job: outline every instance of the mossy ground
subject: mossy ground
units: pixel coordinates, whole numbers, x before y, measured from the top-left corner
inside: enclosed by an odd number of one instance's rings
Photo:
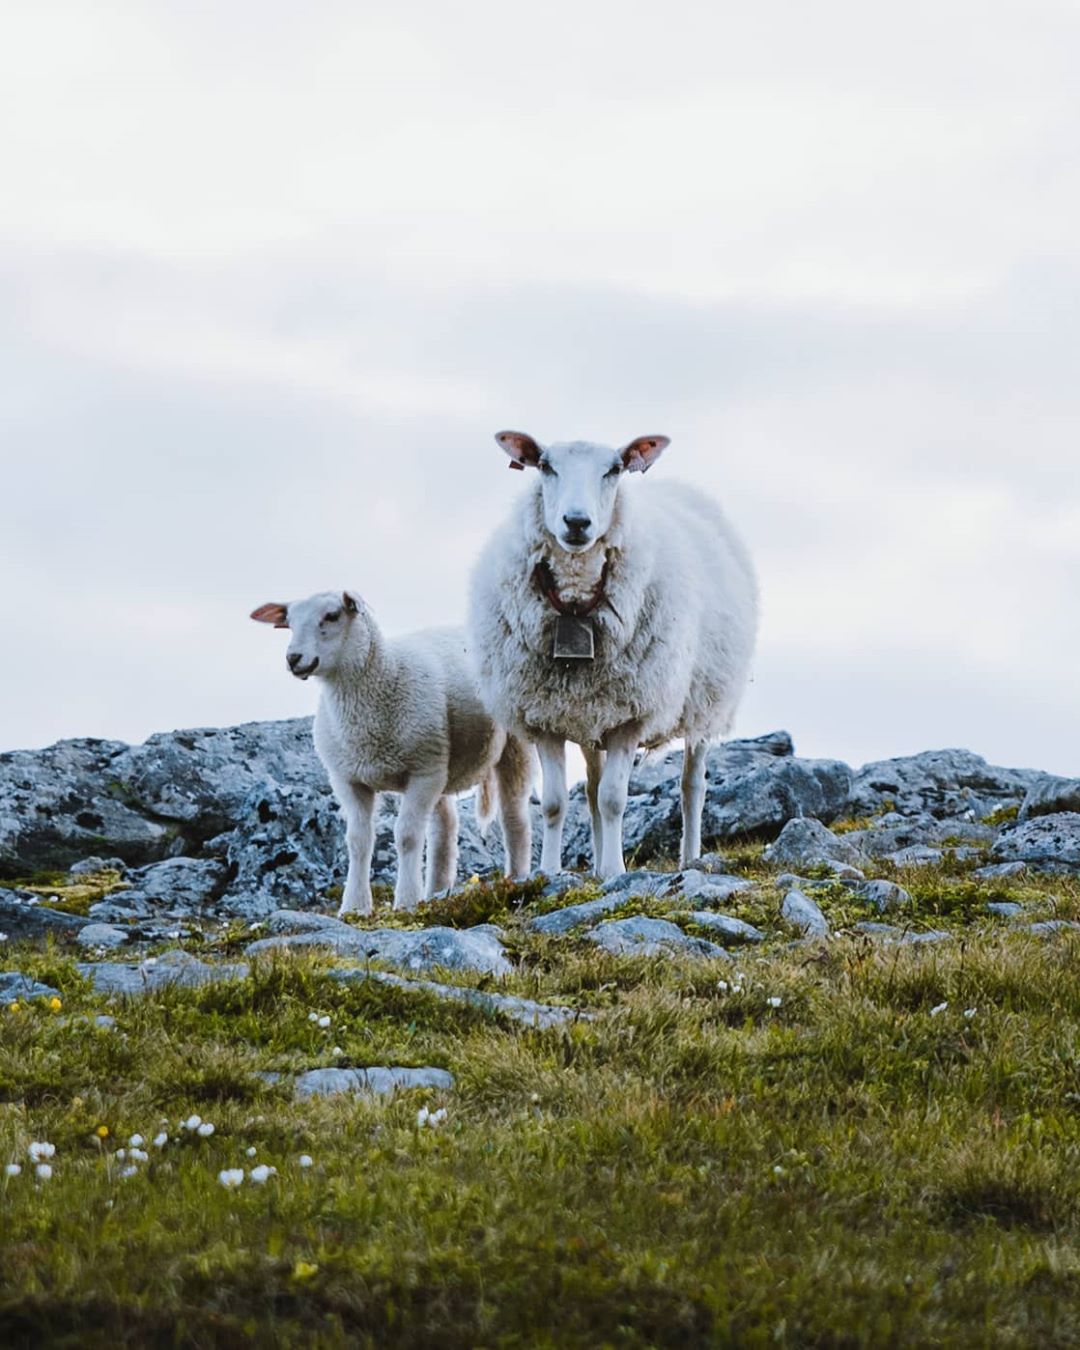
[[[263,962],[244,981],[114,1003],[90,994],[67,949],[5,946],[2,965],[30,972],[61,990],[63,1006],[0,1010],[0,1163],[23,1162],[22,1175],[0,1178],[0,1345],[801,1346],[1068,1346],[1080,1341],[1080,935],[1024,936],[984,912],[987,899],[1021,899],[1032,918],[1078,914],[1080,885],[1062,878],[977,882],[966,865],[896,874],[915,899],[900,924],[956,930],[956,941],[924,948],[876,947],[850,925],[875,916],[834,886],[820,900],[840,934],[832,942],[788,947],[769,870],[751,846],[737,860],[758,886],[724,906],[776,935],[732,964],[606,957],[581,938],[539,938],[522,925],[520,908],[537,911],[536,887],[482,886],[426,910],[425,922],[502,922],[519,967],[500,989],[591,1010],[593,1019],[542,1033],[392,986],[336,983],[311,951]],[[259,1075],[329,1065],[436,1065],[454,1072],[455,1089],[379,1099],[293,1100],[287,1085]],[[171,1140],[127,1179],[113,1153],[136,1131],[148,1140],[165,1128]],[[259,1161],[278,1168],[268,1183],[225,1190],[217,1173]],[[33,1139],[56,1144],[52,1179],[37,1180],[25,1150]],[[238,927],[202,938],[200,954],[239,947],[250,935]],[[210,1139],[181,1134],[177,1122],[195,1111],[216,1125]],[[442,1130],[417,1127],[419,1105],[448,1107]],[[656,901],[638,900],[626,912],[659,912]],[[107,1010],[117,1021],[107,1030],[92,1019]]]

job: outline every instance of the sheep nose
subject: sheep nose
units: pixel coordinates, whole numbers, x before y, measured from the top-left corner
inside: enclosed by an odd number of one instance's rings
[[[566,513],[563,518],[569,532],[582,534],[588,529],[591,524],[591,518],[585,514],[579,513]]]
[[[295,671],[296,667],[302,662],[302,653],[296,652],[292,652],[287,655],[287,663],[290,669],[291,670]]]

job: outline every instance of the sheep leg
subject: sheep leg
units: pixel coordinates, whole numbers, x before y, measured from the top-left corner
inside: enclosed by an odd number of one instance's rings
[[[590,814],[594,871],[598,876],[601,872],[602,862],[601,846],[602,838],[602,823],[598,803],[599,787],[605,764],[605,752],[600,748],[582,747],[587,773],[587,797]]]
[[[532,834],[529,803],[532,775],[532,755],[528,744],[510,736],[495,768],[500,818],[504,844],[506,876],[517,878],[527,877],[531,869],[532,849]]]
[[[638,743],[638,726],[634,724],[617,730],[609,735],[605,746],[605,761],[598,789],[598,807],[601,825],[601,838],[599,876],[604,879],[620,875],[625,871],[623,855],[622,828],[628,793],[628,783]]]
[[[458,858],[458,814],[456,800],[452,795],[442,795],[436,801],[428,831],[425,893],[428,899],[438,893],[451,889],[456,881]]]
[[[438,776],[417,776],[410,780],[401,797],[395,829],[395,843],[397,855],[397,879],[395,889],[394,910],[413,909],[423,897],[422,876],[422,859],[424,842],[432,812],[445,786],[445,775]]]
[[[544,835],[541,860],[541,870],[548,875],[555,875],[562,870],[562,832],[568,804],[568,795],[566,782],[565,742],[562,738],[546,737],[536,742],[542,769],[542,811],[544,819]]]
[[[682,834],[680,865],[684,867],[701,856],[701,822],[705,795],[708,742],[691,743],[687,738],[684,744],[684,756],[681,782]]]
[[[345,818],[348,861],[347,878],[338,915],[350,913],[369,915],[372,911],[372,898],[370,882],[371,861],[375,839],[375,825],[378,801],[377,794],[365,785],[336,779],[331,782]]]

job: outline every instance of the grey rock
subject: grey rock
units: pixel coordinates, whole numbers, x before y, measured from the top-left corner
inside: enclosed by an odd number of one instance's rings
[[[311,1070],[298,1075],[295,1081],[295,1096],[301,1100],[315,1096],[354,1094],[388,1095],[400,1090],[419,1088],[447,1090],[454,1086],[454,1078],[449,1072],[437,1068],[377,1067],[364,1068],[324,1068]]]
[[[906,820],[891,812],[878,823],[866,829],[848,832],[844,837],[869,858],[886,858],[903,849],[916,846],[931,847],[983,846],[991,844],[996,836],[995,829],[979,823],[961,819],[939,820],[925,813]]]
[[[712,911],[690,911],[685,917],[702,927],[708,928],[721,938],[730,943],[741,943],[745,942],[756,943],[765,940],[765,934],[754,926],[736,917]]]
[[[441,968],[504,975],[512,969],[495,929],[488,925],[459,929],[437,926],[416,930],[388,929],[361,929],[325,916],[302,915],[297,919],[297,911],[279,911],[267,921],[275,935],[249,944],[245,954],[252,956],[281,947],[318,947],[330,949],[340,955],[364,957],[414,971]]]
[[[163,855],[171,840],[163,822],[148,819],[127,803],[116,765],[127,749],[122,743],[93,739],[61,741],[48,749],[0,753],[0,876],[12,877],[44,869],[65,868],[89,854],[100,855],[103,848],[129,862],[140,862]]]
[[[1080,778],[1066,778],[1050,775],[1041,775],[1031,784],[1020,808],[1018,819],[1022,821],[1045,815],[1067,812],[1080,813]]]
[[[143,900],[137,898],[134,902],[126,902],[126,893],[120,891],[113,897],[109,897],[90,906],[88,911],[91,921],[98,923],[130,923],[151,917],[151,907]]]
[[[85,925],[76,936],[76,941],[80,946],[88,948],[113,948],[126,945],[130,936],[129,932],[108,923],[92,922]]]
[[[987,912],[1003,918],[1013,918],[1023,913],[1024,907],[1019,902],[1003,901],[991,901],[986,904]]]
[[[889,924],[871,921],[859,921],[854,926],[858,931],[887,943],[898,945],[917,945],[932,944],[950,939],[950,933],[936,930],[918,931],[900,928]]]
[[[709,852],[690,862],[687,868],[711,874],[730,875],[730,861],[720,852]]]
[[[1080,929],[1080,923],[1074,921],[1059,919],[1050,919],[1030,923],[1023,926],[1023,930],[1033,935],[1045,937],[1052,937],[1061,932]]]
[[[735,839],[747,835],[775,836],[790,818],[811,815],[826,822],[836,818],[846,801],[852,778],[851,768],[837,761],[801,759],[775,752],[791,744],[785,732],[751,741],[730,742],[709,751],[702,831],[705,840]],[[681,837],[680,783],[682,751],[673,751],[662,757],[649,757],[632,772],[623,832],[626,850],[644,858],[677,855]],[[564,857],[571,866],[591,866],[591,836],[583,785],[573,789],[565,836]]]
[[[976,878],[984,880],[1005,879],[1024,874],[1028,870],[1025,862],[1016,861],[1007,863],[991,864],[978,869],[972,874]]]
[[[1022,861],[1034,870],[1072,872],[1080,870],[1080,814],[1065,812],[1039,816],[1003,828],[992,850],[994,860],[1000,862]]]
[[[591,901],[575,904],[537,916],[528,921],[528,926],[537,932],[549,935],[562,935],[579,926],[593,922],[626,904],[631,897],[625,892],[615,891]]]
[[[642,955],[687,956],[730,959],[724,949],[703,939],[688,936],[674,924],[667,921],[634,916],[601,924],[589,934],[590,940],[603,949],[615,955]]]
[[[540,894],[540,898],[547,899],[558,897],[582,886],[586,879],[575,873],[562,872],[547,878]]]
[[[140,914],[150,914],[163,911],[171,914],[184,915],[201,912],[211,906],[222,894],[228,880],[228,869],[223,863],[203,858],[178,857],[139,868],[131,873],[131,889],[114,892],[106,898],[115,905]]]
[[[543,1030],[580,1020],[592,1020],[592,1015],[573,1008],[543,1004],[527,999],[466,987],[449,985],[421,979],[409,979],[387,972],[358,967],[333,969],[327,972],[330,978],[345,983],[355,983],[368,980],[406,991],[428,994],[442,1001],[458,1003],[479,1009],[494,1016],[499,1016],[531,1028]]]
[[[906,817],[926,812],[938,818],[971,816],[972,820],[979,820],[997,808],[1020,803],[1037,774],[1031,770],[1002,768],[989,765],[982,757],[962,749],[945,749],[866,764],[854,776],[845,813],[852,817],[877,815],[891,807]]]
[[[601,888],[602,895],[618,894],[628,898],[632,896],[645,897],[658,895],[664,892],[671,884],[673,874],[643,870],[625,872],[606,881]]]
[[[909,867],[932,866],[940,864],[943,854],[941,850],[921,845],[914,845],[885,856],[886,860],[898,867]]]
[[[860,851],[843,837],[836,835],[816,819],[806,817],[789,820],[784,826],[776,840],[765,849],[763,858],[766,862],[795,867],[811,867],[825,862],[838,863],[856,868],[864,859]]]
[[[727,902],[733,895],[752,888],[753,883],[743,878],[704,872],[691,868],[672,877],[664,893],[686,902],[714,904]]]
[[[880,913],[895,910],[911,903],[911,896],[906,890],[895,883],[881,878],[861,883],[854,888],[855,897],[873,905]]]
[[[88,921],[85,917],[73,915],[52,909],[38,902],[38,897],[30,893],[0,888],[0,932],[6,933],[11,941],[35,939],[53,936],[60,938],[74,936]]]
[[[192,988],[215,982],[245,978],[249,972],[247,964],[207,964],[185,952],[174,950],[136,964],[109,962],[88,962],[77,965],[79,973],[91,979],[95,992],[112,995],[138,996],[172,986]]]
[[[787,893],[781,905],[781,916],[788,923],[799,930],[806,937],[823,937],[829,934],[829,925],[822,911],[815,901],[796,888]]]
[[[54,988],[38,981],[18,971],[0,971],[0,1005],[5,1005],[11,1002],[54,997],[58,997],[58,991]]]
[[[126,869],[123,860],[115,857],[105,858],[91,856],[75,863],[68,869],[71,876],[76,877],[88,875],[93,875],[108,871],[123,873]]]

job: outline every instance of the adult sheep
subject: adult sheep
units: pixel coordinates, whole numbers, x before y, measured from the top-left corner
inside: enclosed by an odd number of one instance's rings
[[[469,633],[486,704],[500,723],[536,743],[542,764],[544,832],[541,868],[550,874],[561,869],[562,831],[567,805],[565,741],[577,742],[585,754],[595,870],[605,878],[624,872],[622,829],[630,773],[637,747],[654,748],[680,736],[685,743],[681,790],[683,822],[681,860],[684,864],[700,854],[707,749],[710,741],[729,730],[748,677],[757,628],[757,585],[747,551],[716,505],[691,486],[663,482],[630,499],[622,480],[630,473],[647,471],[670,442],[663,436],[641,436],[620,450],[584,441],[543,446],[525,433],[504,430],[495,437],[515,468],[536,470],[537,481],[485,547],[472,574]]]
[[[431,629],[393,640],[385,639],[365,603],[352,592],[323,592],[297,602],[263,604],[252,613],[253,620],[292,630],[286,661],[292,675],[303,680],[313,676],[323,684],[314,726],[314,743],[345,817],[349,865],[340,912],[372,913],[370,874],[379,792],[401,793],[395,831],[397,861],[394,909],[411,908],[422,898],[453,886],[457,870],[458,822],[455,794],[478,785],[478,821],[486,823],[497,795],[508,875],[527,876],[531,860],[531,827],[527,805],[533,776],[530,747],[495,724],[481,703],[460,629]],[[426,885],[422,885],[421,868],[425,835],[429,835]]]

